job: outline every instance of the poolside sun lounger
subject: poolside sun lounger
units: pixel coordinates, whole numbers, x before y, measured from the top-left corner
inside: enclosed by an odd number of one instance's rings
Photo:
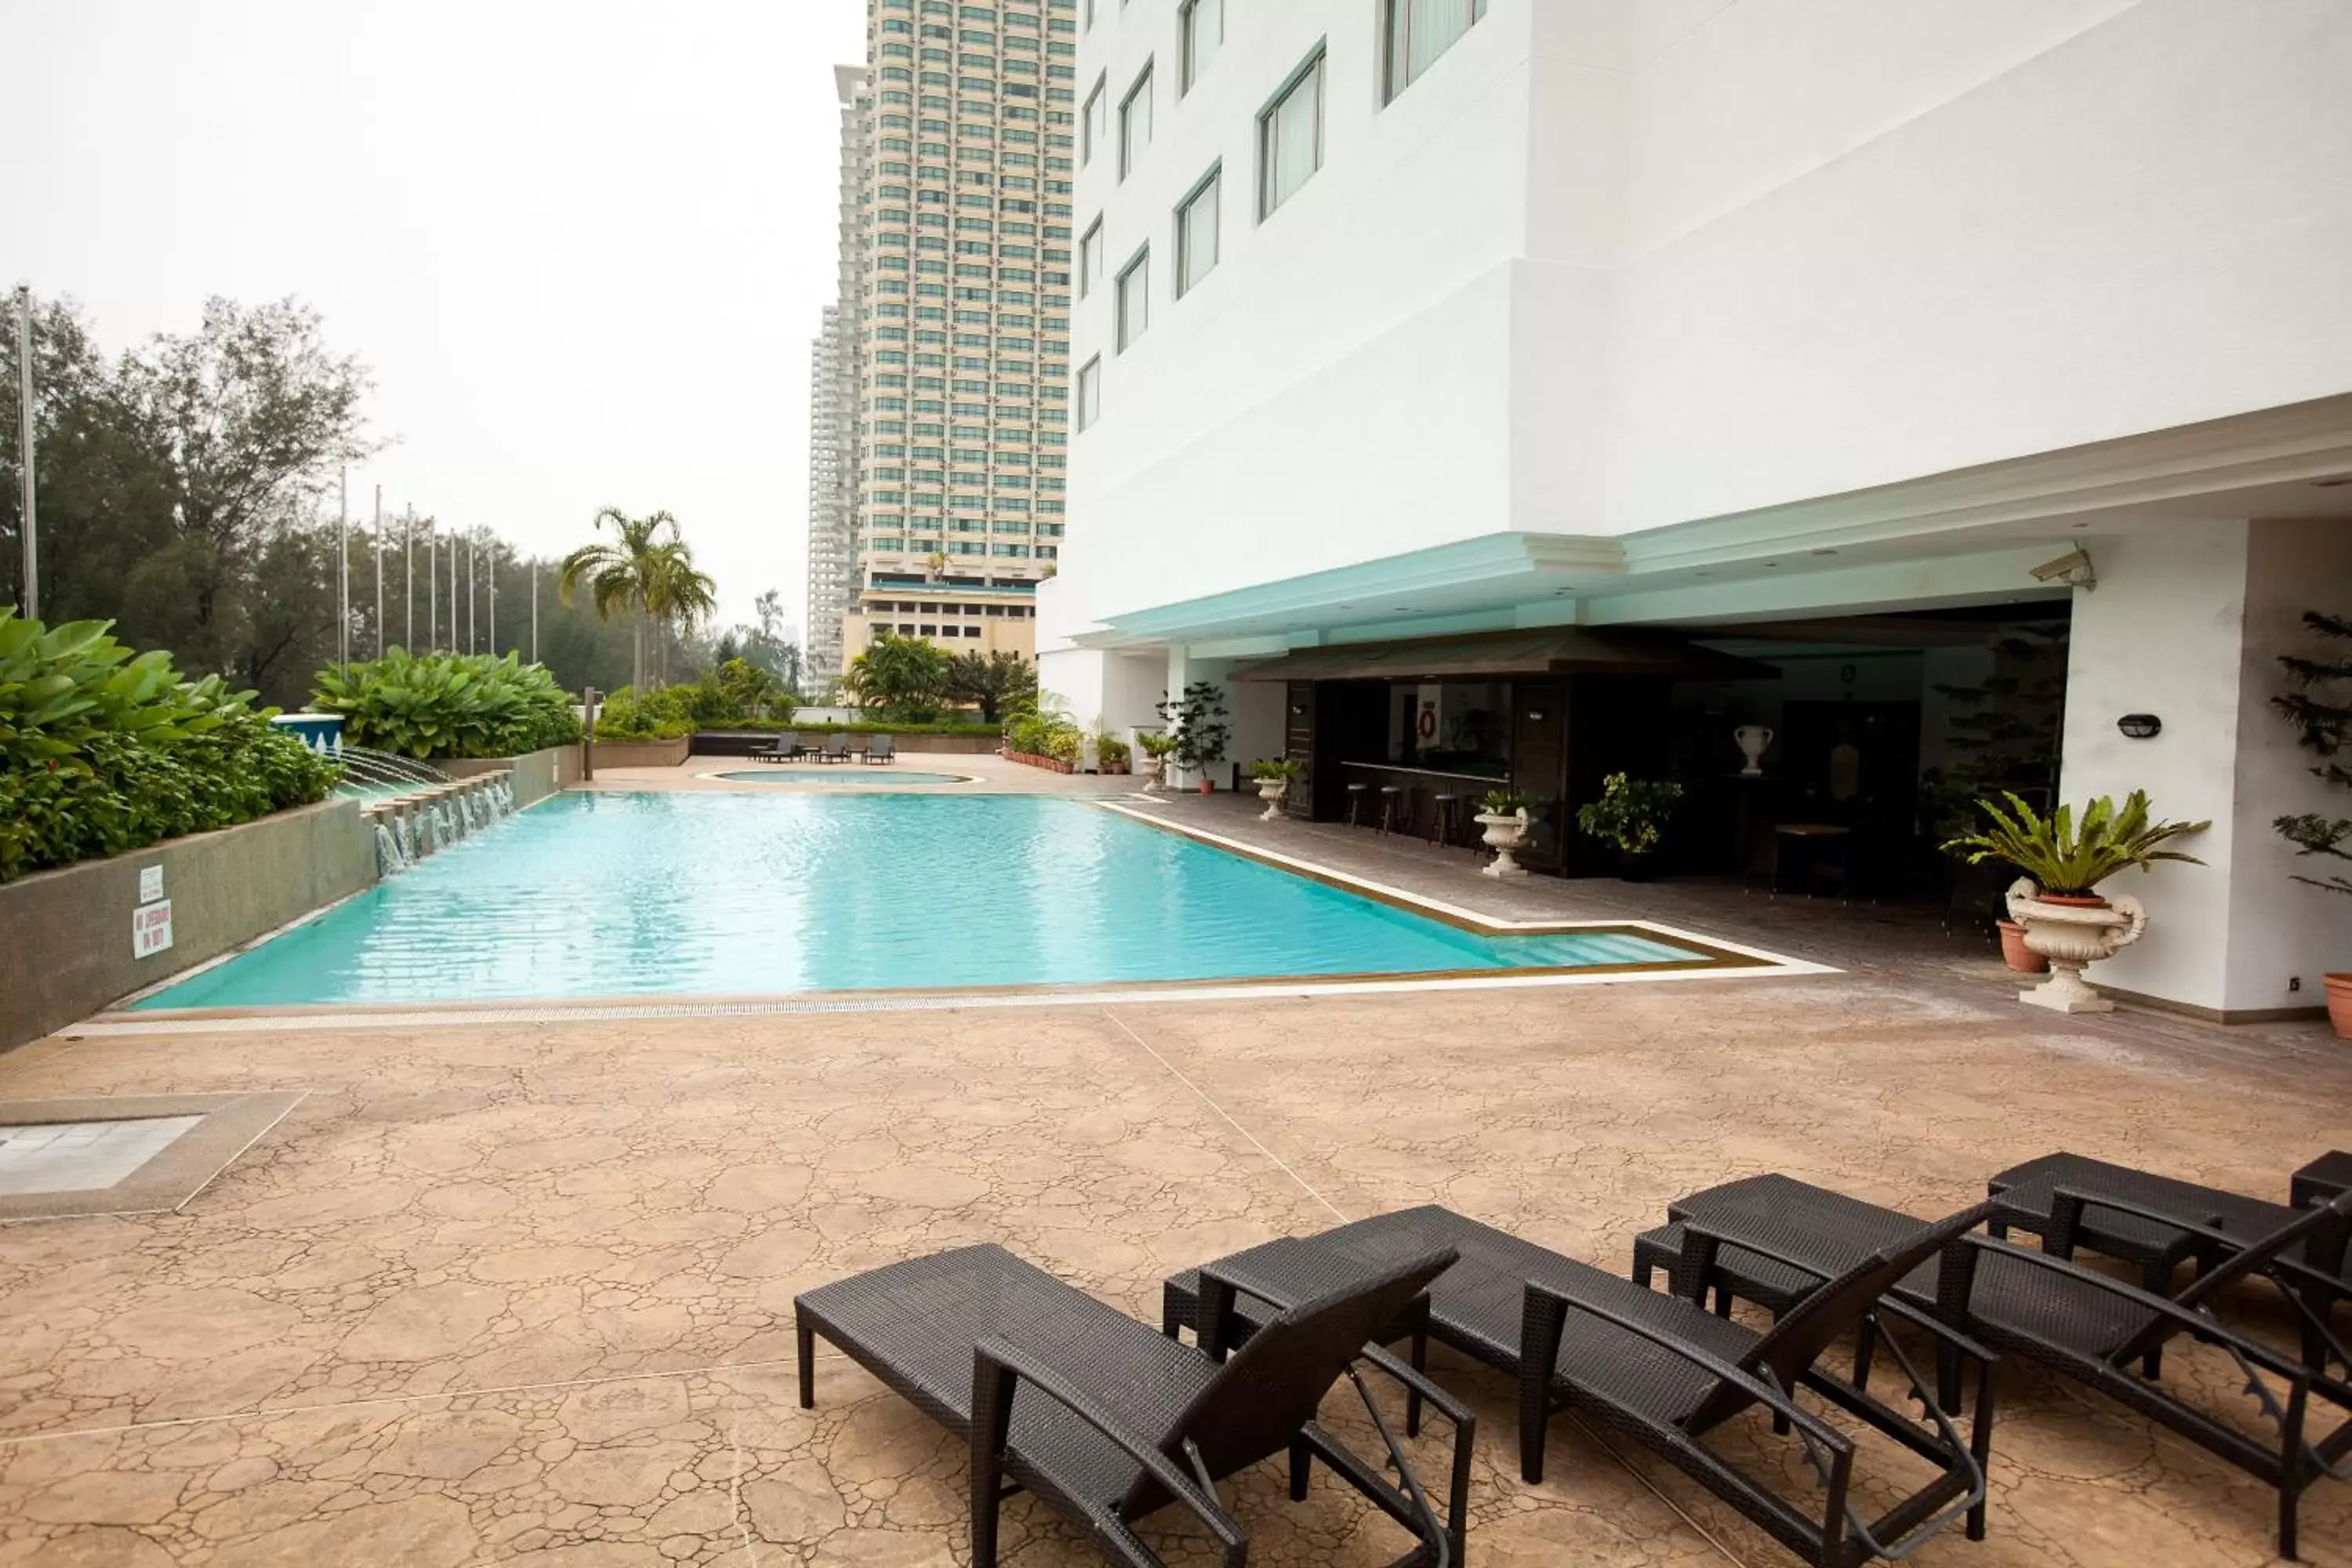
[[[1991,1237],[1969,1237],[1967,1247],[1926,1265],[1895,1286],[1896,1297],[2000,1351],[2027,1356],[2105,1394],[2278,1489],[2278,1551],[2294,1558],[2300,1495],[2325,1474],[2352,1479],[2352,1385],[2332,1369],[2352,1370],[2352,1352],[2329,1331],[2325,1308],[2335,1279],[2304,1258],[2341,1259],[2347,1226],[2352,1226],[2352,1194],[2296,1212],[2262,1237],[2226,1233],[2185,1216],[2059,1185],[2049,1187],[2042,1253]],[[1673,1205],[1676,1223],[1637,1242],[1637,1277],[1669,1258],[1678,1294],[1752,1300],[1776,1311],[1797,1311],[1818,1282],[1894,1228],[1919,1223],[1904,1215],[1776,1175],[1727,1184]],[[2215,1261],[2181,1289],[2147,1290],[2068,1260],[2091,1214],[2179,1228]],[[2275,1442],[2259,1442],[2196,1388],[2159,1379],[2161,1349],[2182,1339],[2220,1348],[2237,1363],[2256,1419],[2269,1422]],[[2263,1278],[2278,1285],[2301,1317],[2305,1345],[2297,1360],[2219,1321],[2212,1303],[2232,1286]],[[2314,1405],[2341,1413],[2336,1426],[2312,1436]],[[1692,1236],[1704,1235],[1711,1257],[1694,1253]],[[1995,1224],[2005,1215],[1998,1198],[1990,1207]]]
[[[1318,1405],[1343,1375],[1364,1386],[1352,1363],[1365,1357],[1412,1387],[1415,1374],[1367,1342],[1381,1327],[1409,1314],[1430,1281],[1454,1260],[1451,1249],[1424,1249],[1378,1267],[1332,1254],[1312,1294],[1269,1316],[1251,1345],[1223,1363],[1177,1343],[997,1247],[981,1244],[887,1266],[808,1291],[795,1300],[801,1405],[813,1405],[814,1340],[819,1333],[971,1447],[971,1562],[985,1568],[997,1563],[998,1510],[1009,1489],[1026,1489],[1084,1529],[1108,1562],[1150,1568],[1161,1563],[1133,1531],[1136,1521],[1176,1502],[1219,1541],[1228,1565],[1245,1562],[1246,1534],[1217,1497],[1216,1480],[1275,1455],[1289,1454],[1292,1498],[1302,1499],[1315,1458],[1414,1534],[1419,1543],[1396,1568],[1441,1568],[1459,1558],[1393,1440],[1383,1458],[1399,1468],[1395,1486],[1317,1424]],[[1385,1439],[1388,1430],[1366,1394],[1366,1405]]]
[[[849,758],[848,737],[845,732],[836,732],[828,736],[821,748],[814,753],[820,763],[847,762]]]
[[[798,731],[784,731],[776,736],[766,748],[754,747],[750,753],[752,759],[761,762],[783,763],[796,758],[803,750]]]
[[[1520,1378],[1521,1469],[1530,1482],[1541,1480],[1549,1419],[1561,1409],[1581,1409],[1659,1452],[1811,1563],[1843,1565],[1902,1552],[1964,1516],[1971,1539],[1982,1535],[1992,1408],[1991,1354],[1954,1330],[1880,1298],[1903,1276],[1938,1255],[1985,1217],[1981,1205],[1931,1226],[1909,1225],[1900,1245],[1865,1254],[1766,1332],[1709,1313],[1693,1300],[1659,1293],[1444,1209],[1428,1205],[1346,1225],[1307,1239],[1271,1242],[1168,1280],[1163,1288],[1163,1333],[1192,1326],[1207,1349],[1248,1336],[1257,1314],[1228,1281],[1281,1280],[1299,1247],[1346,1248],[1371,1260],[1407,1248],[1450,1245],[1461,1258],[1430,1287],[1426,1336]],[[1922,1397],[1926,1421],[1914,1421],[1855,1387],[1812,1370],[1822,1351],[1884,1310],[1911,1318],[1979,1370],[1972,1432],[1964,1437],[1937,1401]],[[1799,1386],[1895,1441],[1935,1470],[1927,1484],[1873,1521],[1857,1518],[1848,1502],[1855,1441],[1792,1398]],[[1735,1464],[1705,1436],[1743,1412],[1759,1409],[1772,1415],[1774,1431],[1790,1435],[1822,1487],[1808,1508]]]
[[[876,734],[869,739],[864,752],[864,761],[867,763],[888,763],[895,759],[895,736],[890,734]]]

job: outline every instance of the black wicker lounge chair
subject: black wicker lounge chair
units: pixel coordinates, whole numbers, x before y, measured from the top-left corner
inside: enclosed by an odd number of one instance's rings
[[[845,732],[835,732],[826,738],[822,747],[813,753],[820,763],[846,763],[849,759],[848,735]]]
[[[1430,1287],[1426,1336],[1520,1378],[1521,1471],[1530,1482],[1541,1480],[1550,1416],[1563,1408],[1581,1408],[1658,1451],[1811,1563],[1841,1566],[1902,1553],[1963,1516],[1971,1538],[1981,1538],[1993,1405],[1992,1354],[1925,1314],[1904,1312],[1980,1368],[1972,1432],[1965,1437],[1914,1378],[1927,1420],[1916,1423],[1857,1388],[1811,1370],[1822,1351],[1885,1308],[1879,1300],[1895,1281],[1949,1246],[1985,1216],[1981,1206],[1931,1226],[1907,1226],[1903,1246],[1845,1268],[1767,1332],[1711,1314],[1694,1301],[1650,1290],[1438,1206],[1424,1206],[1342,1226],[1310,1239],[1374,1258],[1414,1246],[1452,1245],[1461,1258]],[[1163,1288],[1163,1333],[1192,1326],[1209,1348],[1247,1333],[1250,1315],[1241,1303],[1225,1310],[1218,1279],[1280,1282],[1296,1242],[1274,1242],[1171,1279]],[[1854,1440],[1793,1400],[1800,1385],[1896,1442],[1936,1469],[1929,1483],[1874,1521],[1857,1519],[1847,1500]],[[1775,1430],[1791,1434],[1826,1493],[1817,1513],[1808,1512],[1702,1442],[1705,1434],[1756,1406],[1771,1414]]]
[[[2352,1376],[2352,1351],[2330,1331],[2325,1307],[2338,1281],[2301,1258],[2340,1256],[2352,1217],[2352,1193],[2287,1217],[2268,1234],[2252,1239],[2115,1197],[2051,1187],[2042,1253],[1983,1236],[1897,1283],[1894,1294],[1907,1307],[1926,1310],[1996,1350],[2027,1356],[2101,1391],[2277,1489],[2279,1552],[2294,1558],[2300,1495],[2324,1475],[2352,1480],[2352,1384],[2333,1374],[2340,1365]],[[1669,1255],[1679,1293],[1752,1300],[1778,1312],[1801,1307],[1811,1279],[1840,1269],[1889,1229],[1919,1223],[1900,1214],[1780,1177],[1759,1177],[1699,1193],[1673,1205],[1677,1223],[1637,1243],[1637,1274]],[[2150,1291],[2067,1260],[2088,1215],[2101,1213],[2181,1229],[2215,1262],[2179,1291]],[[2268,1447],[2159,1378],[2161,1349],[2181,1338],[2217,1346],[2236,1361],[2258,1415],[2276,1426],[2277,1443]],[[2302,1357],[2291,1358],[2216,1318],[2212,1304],[2230,1288],[2265,1278],[2279,1286],[2302,1320]],[[2336,1426],[2313,1437],[2307,1425],[2315,1400],[2344,1413]],[[1714,1239],[1711,1257],[1695,1251],[1687,1237],[1698,1231]]]
[[[999,1247],[982,1244],[887,1266],[813,1290],[795,1299],[801,1405],[813,1405],[814,1338],[819,1333],[970,1445],[972,1563],[985,1568],[997,1563],[998,1507],[1012,1491],[1027,1489],[1089,1531],[1093,1543],[1111,1563],[1154,1568],[1161,1562],[1133,1531],[1135,1521],[1173,1502],[1183,1506],[1219,1541],[1228,1568],[1246,1563],[1247,1537],[1216,1494],[1216,1480],[1275,1455],[1289,1453],[1291,1496],[1302,1499],[1315,1458],[1414,1534],[1420,1543],[1395,1568],[1444,1568],[1459,1558],[1353,1367],[1376,1330],[1410,1312],[1429,1281],[1454,1260],[1451,1249],[1429,1249],[1383,1268],[1334,1254],[1325,1258],[1314,1294],[1270,1318],[1250,1345],[1223,1363],[1171,1342]],[[1343,1375],[1356,1382],[1401,1478],[1393,1486],[1316,1422],[1320,1400]],[[1411,1387],[1413,1374],[1382,1352],[1369,1352]]]
[[[895,736],[891,734],[877,734],[870,737],[863,753],[863,761],[867,763],[888,763],[895,760]]]

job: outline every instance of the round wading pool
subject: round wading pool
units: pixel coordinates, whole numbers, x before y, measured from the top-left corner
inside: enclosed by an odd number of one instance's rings
[[[869,764],[854,761],[848,763],[814,766],[768,765],[750,770],[727,771],[714,776],[732,782],[764,784],[892,784],[925,785],[971,782],[970,775],[907,770],[896,764]]]

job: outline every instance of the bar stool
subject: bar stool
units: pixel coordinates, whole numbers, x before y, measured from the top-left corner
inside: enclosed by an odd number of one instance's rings
[[[1409,833],[1411,826],[1411,792],[1408,786],[1391,784],[1381,788],[1381,806],[1379,831],[1383,835],[1401,831]]]
[[[1461,810],[1464,796],[1446,791],[1433,795],[1433,813],[1430,834],[1430,843],[1440,847],[1454,846],[1465,837]]]
[[[1345,820],[1350,826],[1363,826],[1362,816],[1368,801],[1370,786],[1362,783],[1351,783],[1347,785],[1347,802]]]

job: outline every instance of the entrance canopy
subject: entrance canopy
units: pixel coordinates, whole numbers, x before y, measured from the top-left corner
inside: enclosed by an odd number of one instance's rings
[[[1294,650],[1286,655],[1235,667],[1232,679],[1258,681],[1308,681],[1363,679],[1420,680],[1573,674],[1613,674],[1716,680],[1769,678],[1773,668],[1709,648],[1672,634],[1633,628],[1572,627],[1347,644]]]

